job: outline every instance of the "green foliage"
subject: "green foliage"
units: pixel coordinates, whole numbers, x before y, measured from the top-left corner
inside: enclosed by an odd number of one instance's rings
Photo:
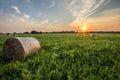
[[[9,37],[5,35],[0,35],[0,80],[120,80],[120,34],[98,34],[100,35],[93,37],[88,36],[90,35],[72,34],[24,34],[22,35],[16,35],[19,36],[30,36],[34,37],[38,39],[42,47],[40,51],[33,55],[21,61],[13,61],[9,63],[4,62],[2,58],[2,48],[4,41]]]

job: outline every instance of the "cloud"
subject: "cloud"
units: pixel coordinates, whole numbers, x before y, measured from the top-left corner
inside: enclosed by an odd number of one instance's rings
[[[16,13],[21,14],[21,12],[17,6],[12,6],[10,7],[16,11]]]
[[[38,17],[40,17],[44,14],[40,12],[39,12],[38,15]]]
[[[14,14],[7,13],[3,15],[6,16],[4,18],[0,18],[0,23],[1,29],[0,27],[0,32],[4,32],[2,33],[7,32],[19,32],[28,31],[35,30],[40,31],[41,30],[42,32],[42,27],[46,26],[47,25],[43,25],[49,21],[47,20],[45,20],[41,22],[37,22],[31,19],[29,18],[31,18],[30,15],[29,15],[25,13],[20,16],[17,16]]]
[[[18,16],[14,14],[6,13],[2,14],[4,15],[4,18],[0,18],[0,23],[1,29],[0,27],[0,32],[4,32],[2,33],[7,32],[18,32],[29,31],[33,30],[42,31],[46,30],[46,32],[48,27],[44,27],[50,25],[48,24],[49,20],[47,19],[44,20],[40,22],[36,22],[36,21],[31,19],[30,20],[31,16],[25,13],[21,13],[21,14],[22,15]]]
[[[21,22],[25,22],[29,20],[30,19],[30,15],[29,15],[25,13],[20,17],[18,18]]]
[[[72,13],[75,18],[75,20],[71,23],[69,24],[73,26],[80,23],[80,22],[84,22],[87,18],[96,12],[96,9],[100,7],[103,3],[108,2],[108,0],[72,0],[68,7],[68,8]]]
[[[52,0],[50,7],[51,8],[55,6],[55,2],[53,1]]]
[[[75,26],[70,26],[70,28],[72,28],[77,31],[78,29],[79,31],[80,26],[81,26],[85,23],[89,28],[89,31],[120,31],[120,21],[119,23],[120,19],[120,13],[119,15],[120,11],[120,8],[115,8],[117,9],[106,10],[100,13],[96,14],[98,16],[93,17],[89,17],[84,23],[81,22],[80,21],[77,25],[76,23]]]
[[[97,23],[100,23],[100,24],[108,24],[108,23],[111,24],[111,21],[112,23],[115,23],[120,21],[120,16],[119,13],[120,13],[120,8],[116,8],[117,9],[107,10],[102,12],[102,13],[97,14],[98,16],[97,17],[93,17],[86,20],[86,22],[89,22],[89,23],[94,23],[94,24],[96,23],[97,24]],[[113,14],[114,11],[114,14]],[[110,22],[110,23],[109,22]]]
[[[106,10],[102,12],[97,14],[98,15],[97,18],[104,17],[115,17],[113,16],[119,15],[120,16],[119,12],[120,14],[120,8],[116,8],[114,9]]]
[[[22,18],[23,17],[18,17],[12,14],[5,13],[7,14],[5,15],[4,19],[0,19],[0,25],[1,27],[0,32],[20,32],[25,31],[29,29],[30,29],[29,25],[28,27],[25,25],[28,25],[32,22],[29,22],[29,21]],[[22,21],[22,19],[23,19],[23,20]],[[7,24],[6,25],[6,23],[7,23]]]
[[[50,21],[47,19],[40,22],[37,22],[33,20],[24,19],[26,18],[22,16],[22,17],[15,16],[14,14],[7,14],[7,16],[3,19],[0,18],[0,24],[1,28],[0,26],[0,32],[4,33],[7,32],[20,32],[29,31],[29,32],[33,30],[40,31],[47,31],[51,30],[51,27],[47,26],[49,25],[45,23],[48,23]]]
[[[31,17],[29,15],[24,13],[23,16],[24,19],[29,19]]]
[[[26,19],[29,19],[30,17],[31,16],[25,13],[22,13],[17,6],[12,6],[10,7],[16,11],[16,13],[21,14],[20,20],[23,21]]]
[[[49,20],[47,19],[43,21],[42,20],[41,25],[48,23]]]
[[[17,6],[12,6],[10,7],[16,11],[16,13],[21,14],[20,20],[23,21],[26,19],[29,19],[30,17],[31,16],[25,13],[22,13]]]
[[[120,8],[117,8],[115,9],[103,11],[102,13],[99,13],[97,17],[88,18],[86,21],[86,22],[91,28],[91,30],[96,31],[96,30],[101,31],[120,31],[120,25],[119,20],[120,22],[120,17],[119,12],[120,14]]]

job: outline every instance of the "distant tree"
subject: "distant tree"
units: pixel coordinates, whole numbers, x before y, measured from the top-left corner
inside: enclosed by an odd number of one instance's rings
[[[15,32],[14,31],[13,36],[16,36],[18,34]]]
[[[25,31],[27,32],[23,32],[23,34],[29,34],[29,32]]]
[[[6,33],[8,35],[11,33]]]
[[[39,34],[39,32],[35,31],[31,31],[31,34]]]
[[[42,34],[42,31],[38,32],[41,34]]]

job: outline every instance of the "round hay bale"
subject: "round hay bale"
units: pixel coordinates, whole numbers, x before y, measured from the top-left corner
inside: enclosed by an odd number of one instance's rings
[[[16,37],[12,38],[8,38],[5,42],[3,46],[3,56],[5,61],[17,60],[21,60],[25,58],[33,53],[34,53],[40,49],[40,45],[37,39],[36,39],[32,37]]]

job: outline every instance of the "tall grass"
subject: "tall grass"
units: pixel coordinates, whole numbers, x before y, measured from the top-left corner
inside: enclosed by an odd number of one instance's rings
[[[36,35],[30,34],[18,35],[16,36],[32,36],[38,39],[42,47],[40,51],[36,54],[29,57],[21,61],[13,61],[9,63],[4,62],[2,58],[2,46],[4,42],[8,37],[9,36],[4,35],[0,35],[0,80],[44,80],[42,79],[47,80],[119,80],[120,78],[120,34],[98,34],[100,35],[94,37],[90,37],[89,35],[84,36],[84,39],[83,36],[80,34],[40,34]]]

